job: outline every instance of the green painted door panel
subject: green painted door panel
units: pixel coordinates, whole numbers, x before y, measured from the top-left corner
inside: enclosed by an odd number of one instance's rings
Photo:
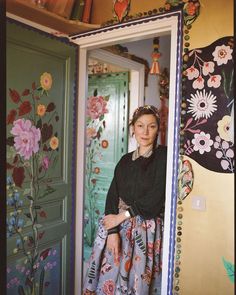
[[[16,23],[9,23],[7,25],[7,169],[8,180],[7,194],[7,266],[7,294],[55,294],[73,294],[73,244],[72,230],[73,204],[72,170],[73,152],[73,114],[75,93],[76,61],[77,50],[75,46]]]
[[[97,228],[97,223],[98,219],[104,212],[105,201],[107,192],[112,179],[115,166],[121,156],[127,152],[128,108],[128,87],[129,81],[128,72],[117,73],[96,75],[90,75],[88,84],[87,121],[87,138],[86,161],[85,209],[84,214],[85,219],[84,238],[84,259],[87,260],[91,252],[91,248],[93,244]]]

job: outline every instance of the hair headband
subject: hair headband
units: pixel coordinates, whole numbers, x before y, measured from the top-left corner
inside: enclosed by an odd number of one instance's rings
[[[145,106],[141,106],[137,108],[134,112],[134,116],[135,116],[143,110],[148,110],[152,111],[155,116],[159,119],[160,119],[160,117],[159,112],[157,108],[151,105],[143,105]]]

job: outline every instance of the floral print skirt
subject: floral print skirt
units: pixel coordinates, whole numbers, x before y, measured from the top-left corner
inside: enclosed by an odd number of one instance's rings
[[[106,244],[107,232],[103,225],[103,216],[100,220],[96,238],[94,244],[83,286],[83,295],[110,295],[129,294],[142,295],[161,294],[161,280],[162,258],[162,246],[163,224],[163,219],[159,217],[155,219],[145,220],[139,216],[137,216],[127,220],[120,224],[121,251],[118,260],[114,258],[112,254],[106,249]]]

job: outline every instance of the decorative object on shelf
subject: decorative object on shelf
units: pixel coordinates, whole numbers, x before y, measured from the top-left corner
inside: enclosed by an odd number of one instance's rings
[[[113,8],[116,19],[117,17],[118,22],[122,22],[127,15],[130,9],[130,1],[132,0],[114,0]]]
[[[45,5],[48,10],[56,14],[66,18],[69,19],[71,15],[72,10],[74,3],[75,0],[69,0],[59,1],[51,0],[47,0],[46,4]]]
[[[152,75],[156,75],[160,74],[160,69],[158,59],[160,58],[161,54],[159,51],[159,37],[155,37],[153,40],[153,50],[154,48],[152,55],[152,61],[153,59],[152,65],[150,70],[150,74]]]
[[[46,4],[47,4],[47,0],[36,0],[32,2],[38,7],[44,9]]]
[[[73,6],[70,19],[75,20],[82,21],[83,12],[84,10],[85,0],[75,0],[75,2]]]
[[[93,0],[85,0],[84,2],[84,6],[82,18],[82,22],[86,23],[90,23],[91,15],[92,8],[92,4]]]

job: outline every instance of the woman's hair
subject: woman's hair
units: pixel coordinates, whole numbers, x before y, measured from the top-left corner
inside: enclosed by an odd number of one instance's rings
[[[158,129],[158,131],[155,139],[153,145],[153,153],[155,149],[158,137],[159,130],[160,126],[160,116],[158,110],[155,106],[151,105],[144,105],[139,107],[134,111],[132,119],[129,125],[130,126],[134,126],[135,122],[143,115],[150,115],[148,114],[154,115],[157,123]]]
[[[155,116],[158,127],[158,131],[159,130],[160,124],[160,116],[158,110],[155,106],[151,105],[144,105],[139,107],[134,111],[132,119],[129,125],[130,126],[134,126],[135,122],[143,115],[145,115],[150,114]]]

